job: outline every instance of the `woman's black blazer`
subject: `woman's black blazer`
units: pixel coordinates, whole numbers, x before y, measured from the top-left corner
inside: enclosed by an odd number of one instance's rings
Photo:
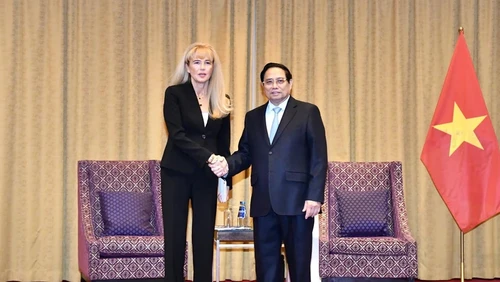
[[[209,119],[205,127],[197,96],[191,83],[187,83],[170,86],[166,89],[163,110],[164,117],[168,133],[168,139],[161,162],[161,166],[169,169],[188,174],[194,173],[195,169],[205,166],[207,161],[212,154],[216,154],[228,157],[230,154],[230,115],[220,119]]]

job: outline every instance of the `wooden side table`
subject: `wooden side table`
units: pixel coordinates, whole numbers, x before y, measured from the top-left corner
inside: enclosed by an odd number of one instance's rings
[[[216,282],[220,282],[220,249],[250,249],[254,248],[253,239],[253,230],[249,227],[228,227],[216,226],[214,236],[215,245],[216,263]]]
[[[216,261],[216,282],[220,282],[220,249],[254,249],[253,238],[253,230],[249,227],[230,227],[216,226],[215,229],[214,234]],[[290,282],[289,273],[285,263],[286,278],[286,282]]]

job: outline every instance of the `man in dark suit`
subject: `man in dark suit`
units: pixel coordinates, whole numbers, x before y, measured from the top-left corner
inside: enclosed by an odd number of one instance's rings
[[[247,113],[245,119],[245,125],[237,151],[225,161],[210,166],[217,176],[226,175],[230,177],[252,166],[251,178],[252,192],[250,214],[253,218],[256,268],[257,282],[283,282],[283,269],[281,265],[281,246],[284,242],[291,282],[310,282],[310,266],[312,246],[312,233],[314,222],[314,216],[318,214],[324,199],[324,190],[327,166],[327,147],[324,127],[318,107],[312,104],[299,101],[290,96],[293,82],[291,73],[286,66],[276,63],[267,63],[260,74],[263,89],[269,102]]]

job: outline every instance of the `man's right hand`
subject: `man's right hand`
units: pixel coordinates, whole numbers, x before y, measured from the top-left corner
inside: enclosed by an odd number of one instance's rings
[[[213,161],[209,163],[209,166],[214,174],[219,177],[221,177],[227,175],[228,171],[228,164],[226,160],[223,156],[218,155],[214,158],[211,160]]]

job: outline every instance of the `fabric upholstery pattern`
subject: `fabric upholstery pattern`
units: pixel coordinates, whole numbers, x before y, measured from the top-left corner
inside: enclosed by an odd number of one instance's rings
[[[350,254],[357,255],[361,254],[366,255],[383,255],[387,256],[396,255],[403,255],[407,253],[407,247],[406,242],[397,238],[393,237],[378,237],[374,238],[372,237],[358,238],[354,237],[352,238],[337,238],[332,241],[331,248],[331,253],[340,254]]]
[[[163,236],[106,236],[101,238],[100,243],[101,243],[100,254],[105,257],[138,257],[142,256],[147,257],[159,257],[163,256],[164,250],[164,245]]]
[[[104,191],[98,191],[104,227],[103,236],[127,235],[132,236],[147,236],[158,235],[153,225],[154,216],[152,218],[153,201],[151,192],[126,192],[120,191],[116,192]]]
[[[343,277],[394,278],[416,278],[418,273],[417,252],[417,243],[411,235],[409,228],[403,190],[402,162],[329,162],[325,192],[325,202],[322,208],[323,213],[319,217],[320,236],[319,249],[319,268],[321,278]],[[389,236],[351,237],[342,237],[339,206],[335,195],[336,191],[360,192],[365,191],[383,191],[390,190],[390,201]]]
[[[357,237],[380,236],[392,236],[392,221],[390,220],[392,211],[391,205],[390,192],[389,188],[380,190],[368,191],[356,191],[336,190],[335,195],[338,206],[340,230],[339,235],[343,237]]]
[[[163,222],[161,204],[161,186],[160,165],[158,160],[138,161],[105,161],[83,160],[78,162],[78,246],[79,268],[84,280],[107,280],[161,278],[165,277],[164,270]],[[157,234],[156,236],[128,236],[124,235],[112,236],[105,236],[105,226],[99,196],[103,192],[151,193],[152,197],[152,208],[149,222]],[[184,275],[187,276],[187,243],[186,246],[184,269]]]

